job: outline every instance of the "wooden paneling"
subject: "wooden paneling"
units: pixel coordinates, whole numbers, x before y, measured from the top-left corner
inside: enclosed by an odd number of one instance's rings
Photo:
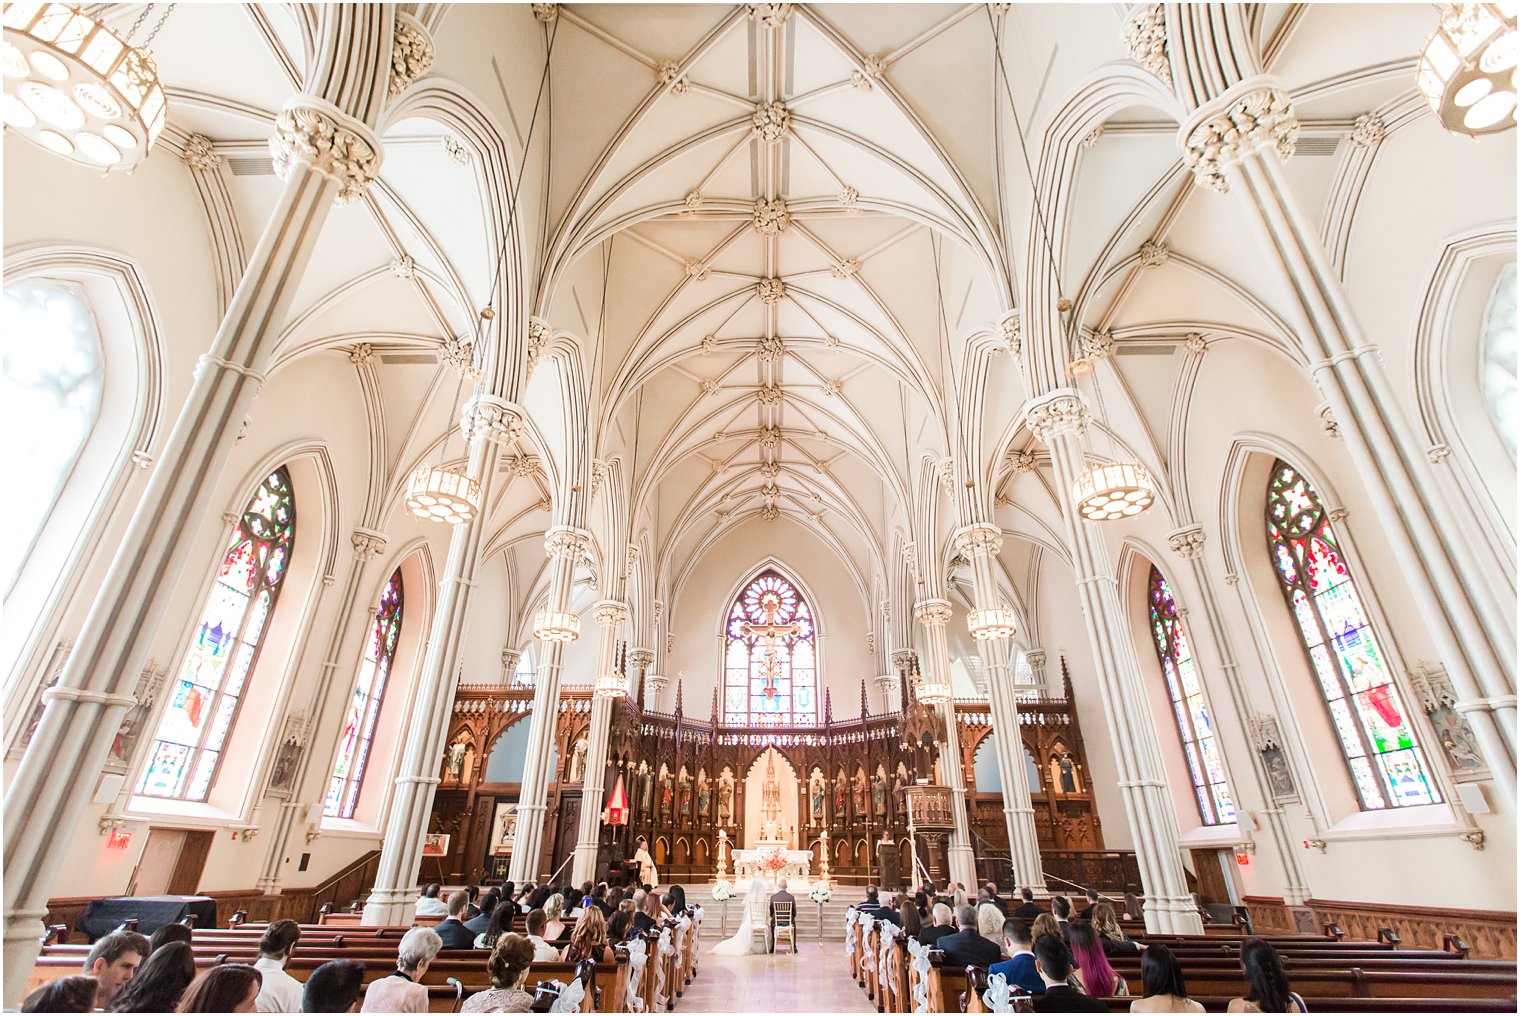
[[[1322,932],[1326,924],[1336,924],[1348,939],[1375,940],[1380,929],[1390,929],[1401,938],[1403,948],[1440,949],[1446,935],[1456,935],[1466,943],[1473,959],[1516,959],[1516,916],[1514,912],[1424,907],[1312,899],[1302,908],[1288,908],[1280,897],[1244,897],[1257,933]]]

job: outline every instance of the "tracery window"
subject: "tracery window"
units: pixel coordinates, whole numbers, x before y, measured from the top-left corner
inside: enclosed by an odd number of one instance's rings
[[[104,379],[104,355],[96,322],[80,286],[43,279],[27,279],[5,287],[3,298],[3,371],[6,412],[7,454],[13,475],[29,477],[27,483],[13,484],[9,491],[10,531],[0,550],[0,589],[9,589],[99,417]]]
[[[1512,454],[1516,451],[1517,428],[1520,424],[1520,382],[1517,378],[1517,362],[1520,358],[1520,333],[1517,329],[1516,264],[1512,263],[1503,268],[1490,299],[1482,327],[1480,347],[1480,382],[1489,411],[1504,442]]]
[[[810,608],[793,584],[770,568],[753,580],[740,594],[729,612],[726,632],[724,721],[730,725],[784,726],[815,725],[817,721],[817,677],[815,627]]]
[[[376,724],[393,665],[402,621],[403,603],[403,585],[399,567],[387,583],[374,614],[350,705],[340,739],[338,758],[331,777],[323,812],[330,817],[353,818],[371,749]]]
[[[1236,822],[1236,811],[1222,762],[1216,731],[1192,654],[1191,643],[1168,583],[1158,569],[1152,566],[1149,573],[1148,596],[1151,631],[1159,662],[1163,672],[1204,826]]]
[[[1274,465],[1267,495],[1267,533],[1269,553],[1328,708],[1364,809],[1427,805],[1441,799],[1428,774],[1427,766],[1388,664],[1365,611],[1319,495],[1301,472],[1279,459]]]
[[[293,548],[295,509],[290,478],[283,466],[266,477],[239,519],[159,727],[137,792],[146,796],[204,802],[215,780],[223,749],[235,721],[247,677],[254,668],[271,613],[277,601]]]

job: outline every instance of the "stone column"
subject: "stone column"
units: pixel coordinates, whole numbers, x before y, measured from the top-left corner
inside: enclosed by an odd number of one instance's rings
[[[899,679],[896,673],[876,675],[873,679],[881,699],[883,713],[896,712],[900,705],[899,690]]]
[[[5,797],[4,912],[4,1004],[16,1006],[38,953],[43,918],[68,841],[91,800],[112,736],[133,700],[132,686],[146,664],[173,587],[185,580],[198,546],[188,537],[217,508],[213,499],[226,462],[266,376],[275,342],[287,318],[290,302],[335,198],[356,198],[377,174],[381,145],[368,124],[315,95],[301,95],[280,113],[271,145],[284,185],[209,351],[200,358],[192,386],[58,682],[44,693],[45,711]],[[336,7],[323,15],[323,44],[330,45],[339,34],[355,45],[372,35],[389,45],[389,17],[379,5],[368,11]],[[377,68],[350,67],[345,77],[335,70],[321,91],[341,95],[372,118],[378,114],[371,101],[385,79]]]
[[[515,649],[507,647],[501,650],[500,657],[502,668],[502,684],[509,687],[513,682],[517,667],[520,661],[521,653]]]
[[[599,838],[601,827],[601,804],[603,799],[611,715],[616,702],[627,695],[627,688],[621,695],[599,688],[594,693],[590,717],[577,844],[572,869],[571,883],[577,885],[596,879]],[[597,680],[616,671],[616,653],[619,630],[629,617],[628,604],[604,599],[594,606],[594,616],[600,630],[597,667],[595,673]]]
[[[1312,378],[1332,413],[1394,553],[1409,563],[1400,573],[1424,615],[1459,697],[1456,709],[1468,718],[1508,808],[1515,797],[1516,735],[1514,596],[1497,591],[1440,484],[1426,450],[1389,382],[1379,345],[1368,341],[1315,227],[1287,182],[1282,159],[1292,154],[1298,127],[1288,96],[1267,77],[1253,76],[1239,81],[1196,109],[1179,133],[1186,160],[1200,186],[1240,193],[1269,261],[1281,265],[1305,329],[1299,333]]]
[[[1276,804],[1258,752],[1253,749],[1246,718],[1256,714],[1245,682],[1241,676],[1229,630],[1208,577],[1204,562],[1205,533],[1200,525],[1193,523],[1179,528],[1168,535],[1170,549],[1191,566],[1204,610],[1205,620],[1220,657],[1219,664],[1239,719],[1238,742],[1245,745],[1250,753],[1257,794],[1263,804],[1259,813],[1266,818],[1266,828],[1281,859],[1287,881],[1283,889],[1284,901],[1289,906],[1303,905],[1312,895],[1305,874],[1299,861],[1299,849],[1288,826],[1284,810]],[[1199,642],[1195,637],[1193,643],[1196,651]]]
[[[959,734],[953,696],[940,705],[941,716],[945,726],[945,740],[941,746],[942,767],[947,785],[951,791],[954,829],[951,835],[948,856],[950,878],[973,890],[978,883],[974,855],[970,840],[965,783],[962,765]],[[917,601],[914,608],[915,616],[924,628],[926,639],[926,662],[935,679],[948,689],[951,681],[949,652],[946,627],[952,615],[951,603],[943,598]]]
[[[1046,891],[1027,770],[1011,662],[1010,643],[1004,639],[990,639],[981,642],[988,678],[988,690],[993,726],[998,734],[998,758],[1014,878],[1038,893]],[[955,533],[955,548],[972,564],[974,595],[978,609],[998,609],[1002,604],[992,566],[1002,544],[1001,530],[988,522],[965,527]]]
[[[550,766],[559,712],[561,664],[564,642],[546,641],[536,676],[534,703],[518,807],[519,821],[508,877],[518,884],[539,877],[537,869],[547,808],[548,787],[551,780]],[[545,548],[553,563],[546,609],[557,612],[569,612],[574,569],[587,553],[592,537],[586,530],[568,526],[557,526],[546,533]]]
[[[474,587],[486,519],[481,513],[472,520],[453,527],[448,556],[439,589],[395,788],[390,805],[375,886],[364,908],[364,922],[369,925],[408,924],[414,900],[423,839],[428,827],[459,674],[459,654],[464,641],[469,600]],[[479,504],[489,505],[498,471],[495,467],[500,446],[516,441],[526,416],[521,408],[494,395],[479,394],[464,406],[460,425],[468,445],[468,473],[480,481]]]
[[[1134,643],[1124,624],[1124,616],[1106,545],[1092,523],[1081,518],[1070,500],[1075,480],[1084,466],[1084,441],[1089,415],[1080,393],[1073,389],[1056,389],[1028,404],[1025,413],[1031,432],[1049,447],[1081,604],[1118,769],[1118,786],[1124,799],[1145,892],[1145,919],[1148,932],[1164,934],[1202,934],[1202,926],[1187,889],[1175,814],[1162,767],[1155,721],[1148,711]]]

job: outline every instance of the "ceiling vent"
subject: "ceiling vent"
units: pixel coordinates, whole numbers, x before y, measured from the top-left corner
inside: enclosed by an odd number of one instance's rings
[[[1177,347],[1172,343],[1154,343],[1122,342],[1115,345],[1116,354],[1128,356],[1171,356]]]
[[[271,157],[250,156],[248,157],[229,157],[227,162],[233,176],[271,176],[275,174]]]
[[[386,353],[380,354],[379,359],[383,364],[392,365],[436,365],[438,361],[436,355],[432,353],[409,353]]]
[[[1332,135],[1300,136],[1297,140],[1295,148],[1295,155],[1305,157],[1328,157],[1334,154],[1341,140],[1340,135]]]

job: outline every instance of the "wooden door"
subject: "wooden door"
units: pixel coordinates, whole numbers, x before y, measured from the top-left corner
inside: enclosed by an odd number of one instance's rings
[[[1227,852],[1215,849],[1201,849],[1191,851],[1195,867],[1197,882],[1196,892],[1203,903],[1227,904],[1231,903],[1231,893],[1225,879],[1225,875],[1222,863],[1227,856],[1232,864],[1234,858]]]
[[[153,828],[150,832],[137,868],[129,885],[128,894],[137,896],[168,895],[196,895],[215,832],[209,831]]]
[[[578,831],[581,800],[578,792],[563,791],[560,795],[555,832],[551,856],[542,859],[541,866],[544,873],[551,873],[558,869],[575,847],[578,840]],[[567,865],[564,870],[567,874],[570,870]]]
[[[172,895],[194,895],[198,893],[200,882],[215,833],[211,831],[185,831],[183,844],[169,884],[168,893]]]

